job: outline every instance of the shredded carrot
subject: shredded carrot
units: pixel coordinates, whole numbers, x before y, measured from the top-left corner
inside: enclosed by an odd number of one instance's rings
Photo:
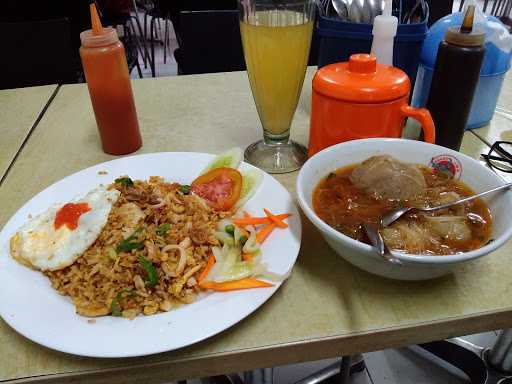
[[[239,280],[229,281],[220,283],[212,282],[206,282],[200,284],[201,288],[208,289],[216,291],[227,291],[247,289],[256,288],[261,288],[270,287],[274,285],[254,278],[245,278]]]
[[[244,217],[247,218],[252,218],[252,215],[246,211],[243,211]]]
[[[267,217],[280,228],[287,228],[288,226],[285,222],[278,218],[267,209],[265,208],[263,209]]]
[[[247,261],[248,262],[252,261],[253,257],[251,254],[247,253],[242,253],[241,256],[243,261]]]
[[[216,261],[216,260],[213,254],[210,253],[208,258],[207,263],[205,267],[200,274],[198,278],[198,284],[202,284],[201,283],[208,275]]]
[[[233,222],[234,224],[239,226],[252,225],[256,225],[267,224],[272,223],[272,221],[269,217],[265,216],[265,217],[249,217],[237,219],[234,219]],[[291,214],[287,213],[283,214],[273,215],[276,219],[281,220],[285,219],[291,216]]]
[[[260,230],[256,235],[256,242],[260,243],[261,244],[270,234],[276,227],[276,225],[275,223],[271,223],[266,225],[262,228]]]

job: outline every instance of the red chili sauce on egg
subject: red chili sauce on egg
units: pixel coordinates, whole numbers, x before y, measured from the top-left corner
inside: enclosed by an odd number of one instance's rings
[[[79,219],[81,215],[91,210],[88,203],[67,203],[57,211],[54,222],[54,226],[56,230],[57,230],[64,225],[66,225],[68,229],[73,230],[77,228]]]

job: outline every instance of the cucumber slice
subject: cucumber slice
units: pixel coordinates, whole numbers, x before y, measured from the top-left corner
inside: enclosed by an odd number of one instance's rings
[[[263,179],[263,173],[256,169],[250,169],[252,170],[242,171],[241,172],[243,178],[241,194],[239,199],[235,206],[237,208],[239,208],[245,204],[255,193],[259,187]]]
[[[213,169],[224,167],[232,168],[237,169],[241,162],[243,154],[242,150],[238,147],[235,147],[220,154],[213,159],[200,174],[203,174]]]

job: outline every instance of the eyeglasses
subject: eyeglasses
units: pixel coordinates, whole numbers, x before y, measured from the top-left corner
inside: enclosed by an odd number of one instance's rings
[[[490,168],[499,170],[503,172],[512,173],[512,142],[506,141],[496,141],[491,147],[488,154],[480,154]]]

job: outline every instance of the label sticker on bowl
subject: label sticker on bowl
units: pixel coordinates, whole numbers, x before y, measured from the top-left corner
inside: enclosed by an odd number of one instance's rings
[[[460,161],[456,157],[449,155],[439,155],[434,157],[430,161],[429,166],[435,171],[433,172],[445,173],[451,178],[459,179],[462,173],[462,165]]]

